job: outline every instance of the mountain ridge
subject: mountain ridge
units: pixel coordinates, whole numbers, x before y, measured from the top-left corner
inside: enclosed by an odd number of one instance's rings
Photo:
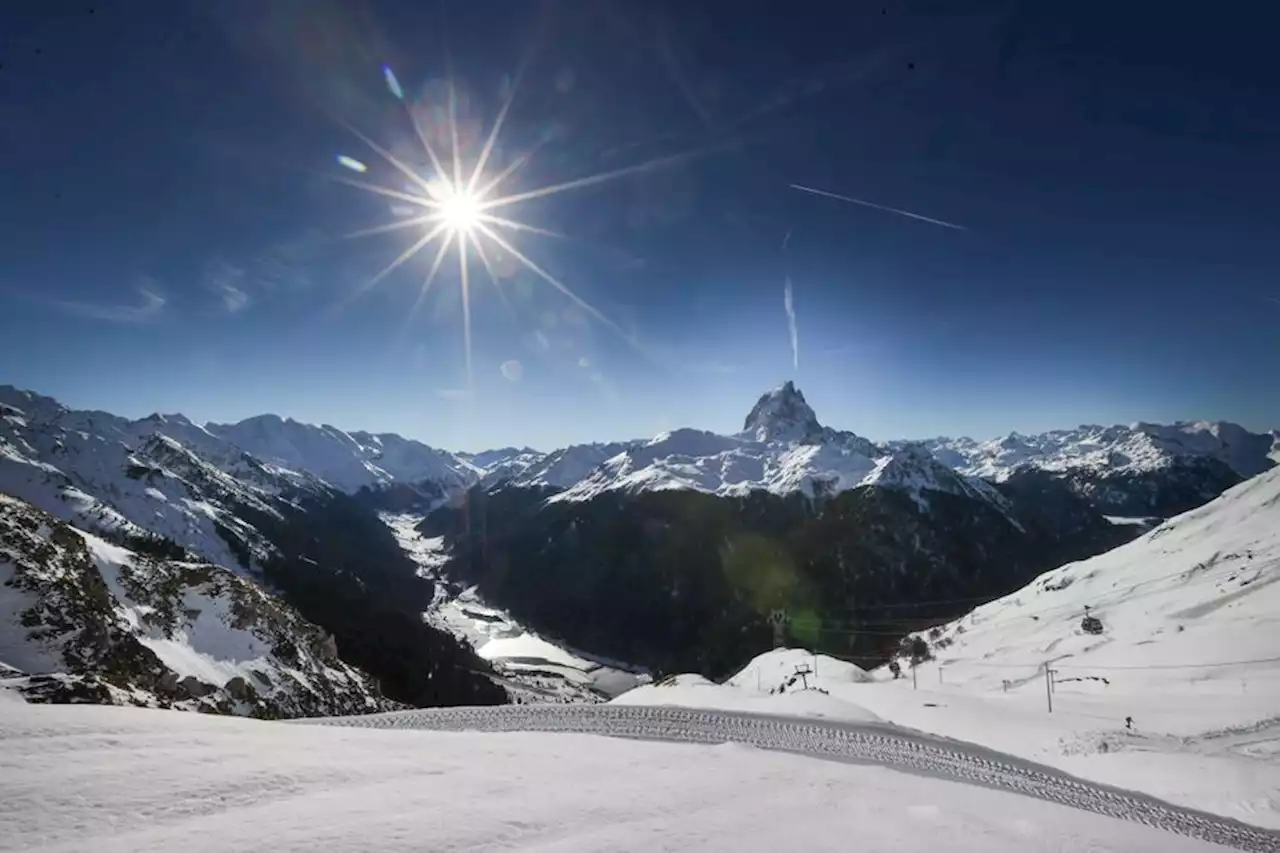
[[[331,425],[314,425],[273,414],[257,415],[234,423],[198,425],[181,414],[154,414],[132,421],[103,412],[70,410],[55,399],[0,385],[0,406],[22,412],[22,401],[47,415],[55,409],[89,424],[104,423],[132,441],[153,430],[175,438],[224,470],[246,454],[267,464],[274,479],[321,481],[348,493],[407,485],[427,507],[457,497],[475,484],[548,487],[569,493],[560,499],[582,499],[605,490],[688,488],[719,493],[740,493],[754,489],[822,495],[863,484],[902,485],[882,474],[897,467],[882,461],[910,447],[924,448],[942,465],[966,477],[1000,481],[1029,466],[1071,479],[1104,479],[1108,483],[1081,485],[1082,494],[1093,492],[1102,509],[1172,513],[1158,500],[1141,505],[1096,497],[1097,492],[1117,488],[1115,478],[1142,478],[1180,466],[1203,469],[1192,474],[1209,482],[1171,504],[1177,511],[1280,463],[1280,429],[1258,434],[1226,421],[1180,421],[1172,424],[1090,425],[1029,435],[1014,432],[984,442],[965,437],[876,442],[822,425],[798,388],[789,380],[760,396],[737,434],[722,434],[685,427],[652,438],[570,445],[547,452],[513,447],[475,453],[451,452],[393,433],[343,430]],[[23,416],[0,412],[5,420]]]

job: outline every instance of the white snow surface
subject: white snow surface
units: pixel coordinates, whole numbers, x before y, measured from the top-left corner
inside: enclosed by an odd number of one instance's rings
[[[1097,853],[1206,853],[1224,848],[1146,826],[996,790],[864,765],[832,762],[741,747],[655,743],[565,734],[485,734],[306,726],[139,709],[81,706],[28,706],[0,701],[0,850],[72,851],[301,853],[549,851],[760,850],[846,851],[850,849],[935,853],[964,838],[965,848],[999,853],[1087,850]]]
[[[1250,478],[1280,463],[1280,429],[1257,435],[1234,423],[1218,421],[1189,421],[1165,425],[1140,422],[1130,425],[1101,426],[1089,425],[1031,435],[1015,433],[981,442],[970,438],[937,438],[922,442],[939,460],[965,474],[1001,481],[1023,464],[1053,471],[1080,469],[1112,473],[1138,473],[1162,469],[1178,458],[1209,457],[1224,462],[1243,478]]]
[[[956,621],[924,633],[937,659],[919,665],[914,683],[906,661],[899,681],[882,668],[869,683],[821,657],[807,683],[893,723],[968,741],[1050,765],[1091,780],[1145,792],[1170,801],[1271,828],[1280,826],[1280,475],[1279,468],[1240,484],[1205,506],[1176,517],[1134,541],[1102,555],[1048,572],[1021,590],[980,607]],[[699,688],[699,706],[738,708],[744,693],[767,696],[809,653],[787,649],[762,656],[723,686]],[[679,689],[663,695],[656,686],[640,696],[647,703],[668,694],[675,706],[690,701]],[[1086,605],[1103,626],[1102,634],[1088,634],[1080,628]],[[1054,670],[1053,713],[1048,712],[1046,663]]]

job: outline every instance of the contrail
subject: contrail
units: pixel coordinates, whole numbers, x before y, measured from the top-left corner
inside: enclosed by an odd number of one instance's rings
[[[798,370],[798,333],[796,317],[794,307],[793,292],[791,280],[789,276],[785,279],[784,294],[784,304],[788,319],[793,360],[793,369]]]
[[[868,201],[796,184],[790,184],[790,188],[817,195],[835,199],[907,217],[929,223],[956,230],[969,230],[964,226]]]

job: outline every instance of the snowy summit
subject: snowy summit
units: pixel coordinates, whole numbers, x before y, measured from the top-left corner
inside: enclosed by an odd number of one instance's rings
[[[609,491],[695,490],[723,496],[741,496],[757,490],[781,495],[797,492],[811,496],[828,496],[867,485],[902,489],[917,497],[928,490],[960,494],[1000,503],[992,488],[978,479],[962,475],[938,461],[922,446],[904,442],[895,447],[878,445],[856,434],[823,426],[799,389],[789,380],[763,395],[749,411],[742,431],[732,436],[686,428],[664,433],[647,442],[634,442],[572,485],[554,500],[585,500]]]
[[[788,380],[782,385],[762,395],[745,419],[742,435],[760,442],[819,442],[823,436],[823,429],[801,392]]]

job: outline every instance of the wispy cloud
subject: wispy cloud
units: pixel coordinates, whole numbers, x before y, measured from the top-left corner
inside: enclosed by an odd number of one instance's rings
[[[219,300],[224,311],[229,314],[235,314],[247,309],[251,301],[248,293],[244,288],[245,270],[221,259],[217,259],[207,263],[204,274],[204,286]]]
[[[523,376],[524,370],[523,364],[517,360],[513,359],[502,362],[500,369],[503,377],[512,382],[519,382]]]
[[[153,321],[161,315],[168,301],[155,283],[148,279],[136,286],[136,301],[121,303],[99,303],[76,300],[57,300],[50,304],[62,311],[86,318],[117,323],[131,323],[140,324]]]
[[[472,394],[468,389],[460,388],[440,388],[435,390],[436,396],[442,399],[451,400],[467,400],[471,398]]]
[[[794,306],[792,282],[789,276],[785,279],[784,292],[784,305],[788,319],[790,338],[793,360],[793,369],[798,369],[798,350],[799,346],[797,321]]]

